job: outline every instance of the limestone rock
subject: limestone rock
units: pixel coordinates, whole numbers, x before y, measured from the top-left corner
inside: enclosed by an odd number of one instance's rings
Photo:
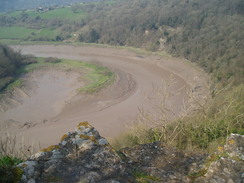
[[[46,148],[32,156],[29,160],[18,165],[24,172],[20,183],[41,183],[48,182],[71,183],[93,183],[99,182],[103,183],[146,182],[179,183],[177,182],[190,183],[194,182],[199,183],[220,183],[224,182],[229,183],[240,183],[244,182],[244,136],[231,134],[228,138],[225,146],[219,148],[218,152],[214,154],[215,159],[205,154],[182,151],[167,146],[160,142],[139,145],[129,148],[124,148],[116,152],[110,145],[106,139],[100,136],[96,129],[95,129],[85,121],[79,124],[74,132],[69,132],[63,136],[60,143]]]
[[[210,158],[206,160],[206,161],[210,163],[209,167],[207,169],[206,174],[202,177],[198,178],[195,182],[203,183],[207,183],[211,182],[216,183],[222,182],[220,183],[243,183],[244,181],[244,158],[243,160],[244,152],[244,135],[232,134],[227,138],[227,140],[226,145],[223,147],[219,147],[219,151],[215,153],[215,160],[210,160],[214,158]]]
[[[17,166],[23,168],[24,172],[21,182],[37,182],[35,183],[52,182],[69,183],[76,182],[98,182],[102,181],[104,182],[108,181],[121,182],[121,180],[125,180],[130,177],[125,170],[125,165],[120,158],[115,152],[112,147],[108,144],[106,139],[102,138],[96,130],[86,122],[84,122],[79,124],[75,132],[64,135],[61,142],[58,144],[44,149],[40,152],[34,155],[27,161]]]
[[[191,169],[196,169],[200,168],[206,157],[206,155],[202,154],[196,154],[188,153],[171,148],[166,146],[160,142],[155,142],[153,143],[140,145],[130,148],[125,148],[121,150],[121,154],[124,156],[124,160],[127,164],[131,164],[132,167],[134,167],[134,171],[144,172],[149,175],[150,182],[189,182],[188,174]]]

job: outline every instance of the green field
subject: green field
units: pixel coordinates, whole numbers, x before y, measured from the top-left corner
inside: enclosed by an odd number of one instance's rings
[[[80,19],[85,17],[86,15],[86,13],[80,10],[73,12],[71,7],[63,7],[65,8],[60,8],[44,12],[37,12],[33,10],[23,12],[21,11],[17,11],[5,14],[0,14],[3,16],[5,15],[10,16],[16,18],[17,18],[24,14],[27,16],[32,17],[39,17],[45,19],[56,19],[73,20],[80,20]]]
[[[35,13],[31,15],[34,16],[39,16],[41,18],[48,19],[52,19],[57,18],[71,20],[78,20],[84,17],[85,15],[85,13],[80,11],[76,13],[74,13],[70,7],[66,7],[68,8],[63,8],[57,9],[42,13]]]
[[[61,32],[55,29],[44,28],[44,29],[39,30],[35,33],[37,34],[32,35],[31,38],[34,39],[44,38],[45,39],[55,40],[56,39],[56,35],[57,37],[60,33]]]
[[[7,42],[6,38],[7,39],[11,39],[30,40],[40,40],[38,39],[47,40],[55,40],[57,35],[59,35],[60,31],[53,29],[46,28],[38,30],[39,29],[33,29],[22,27],[0,27],[0,39],[5,39],[5,42]]]
[[[8,44],[14,42],[10,40],[33,41],[56,41],[56,40],[60,41],[63,37],[68,38],[72,37],[74,31],[73,26],[74,22],[80,22],[87,14],[79,8],[80,4],[75,7],[69,7],[59,8],[51,10],[44,12],[36,12],[35,10],[21,11],[17,11],[9,13],[0,13],[0,20],[2,23],[0,26],[0,37],[1,43],[5,43]],[[3,22],[12,22],[11,24]]]
[[[21,27],[0,27],[0,39],[27,39],[34,31],[34,33],[38,31],[34,29],[32,29]]]
[[[5,13],[1,13],[0,16],[6,16],[4,15],[9,16],[16,18],[20,16],[22,12],[23,11],[13,11],[15,12]]]

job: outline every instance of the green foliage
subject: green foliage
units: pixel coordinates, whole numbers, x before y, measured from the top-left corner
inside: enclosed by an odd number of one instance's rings
[[[1,157],[0,160],[0,165],[1,167],[6,166],[12,166],[17,165],[22,162],[22,160],[18,158],[15,157],[11,158],[13,157],[3,156],[5,157]]]
[[[62,61],[60,64],[68,66],[82,69],[86,69],[86,74],[84,77],[86,80],[87,81],[85,86],[79,89],[81,92],[92,93],[99,91],[101,89],[107,85],[114,81],[115,76],[113,72],[111,72],[108,68],[92,64],[84,62],[73,61],[69,60],[62,60]]]
[[[7,84],[6,91],[10,91],[17,87],[23,86],[23,81],[19,79],[17,79],[12,82]]]
[[[78,20],[82,19],[85,15],[85,13],[77,8],[79,8],[79,5],[75,5],[71,9],[70,7],[55,9],[47,12],[41,13],[36,13],[31,16],[39,16],[40,18],[49,19],[53,19],[57,18],[60,19],[74,20]],[[74,7],[76,7],[77,10],[75,12]]]
[[[19,70],[22,66],[36,62],[36,60],[31,56],[30,55],[24,56],[17,52],[15,52],[10,48],[6,46],[0,44],[0,91],[4,89],[9,85],[8,89],[9,89],[15,86],[21,86],[22,82],[20,80],[16,80],[17,75],[18,77],[19,71]]]
[[[111,5],[105,4],[88,4],[81,7],[82,10],[88,14],[87,19],[84,20],[86,26],[82,26],[80,30],[80,41],[87,42],[96,42],[122,46],[122,45],[138,47],[142,47],[154,51],[161,49],[165,49],[175,56],[183,56],[191,61],[196,62],[208,72],[213,74],[215,80],[227,85],[229,81],[234,81],[233,84],[243,83],[243,61],[242,63],[244,45],[243,44],[243,31],[239,31],[244,29],[242,6],[241,0],[225,0],[221,3],[217,0],[213,0],[181,1],[177,0],[167,1],[144,1],[146,0],[138,1],[124,0],[126,1],[116,2]],[[92,30],[96,30],[97,39],[91,39]]]
[[[80,90],[86,92],[88,93],[91,93],[96,92],[102,88],[106,85],[112,82],[114,78],[114,74],[106,68],[104,67],[97,67],[87,75],[86,76],[87,79],[90,84],[87,85]]]
[[[135,178],[137,182],[142,183],[149,183],[153,181],[153,182],[156,181],[156,182],[161,180],[158,179],[158,178],[151,176],[147,174],[146,173],[139,170],[135,170],[133,173],[133,177]]]
[[[57,63],[61,62],[61,60],[57,58],[49,57],[45,59],[44,62],[53,63]]]
[[[60,33],[60,31],[55,29],[45,28],[41,28],[43,29],[33,31],[32,33],[28,35],[28,39],[34,41],[58,41],[62,40]],[[56,38],[59,36],[59,39]]]
[[[23,170],[15,166],[22,162],[22,160],[18,158],[6,156],[0,158],[0,182],[7,183],[17,183],[21,179],[23,172]]]
[[[0,91],[8,85],[14,81],[14,78],[10,77],[3,77],[5,78],[0,78]]]
[[[33,32],[37,32],[37,30],[33,29],[26,28],[22,27],[12,26],[14,27],[2,27],[1,25],[0,30],[0,39],[27,39]]]

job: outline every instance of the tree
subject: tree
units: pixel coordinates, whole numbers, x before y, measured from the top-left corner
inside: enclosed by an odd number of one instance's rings
[[[94,43],[96,43],[100,38],[100,36],[98,32],[94,29],[92,29],[89,34],[89,38],[90,38],[89,42]]]

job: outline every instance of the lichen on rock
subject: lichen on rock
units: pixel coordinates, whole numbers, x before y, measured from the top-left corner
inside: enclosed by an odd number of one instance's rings
[[[195,182],[204,183],[214,182],[233,183],[243,183],[244,181],[244,135],[232,134],[227,138],[226,143],[223,148],[215,153],[215,155],[217,158],[213,161],[207,159],[207,161],[210,161],[207,170],[205,175],[195,180]]]
[[[107,140],[100,136],[98,132],[87,122],[84,122],[79,124],[77,129],[74,132],[66,134],[59,144],[48,147],[32,156],[29,160],[17,166],[23,169],[24,173],[22,177],[21,182],[60,182],[69,183],[82,181],[83,182],[98,182],[108,180],[112,180],[120,182],[121,180],[125,180],[129,177],[125,170],[125,165],[118,156],[112,149],[112,147],[108,144]]]
[[[75,131],[65,134],[59,144],[48,147],[32,156],[25,162],[18,165],[18,168],[22,169],[24,173],[20,182],[23,183],[41,183],[46,182],[75,183],[79,182],[90,183],[97,182],[108,183],[139,182],[162,182],[166,183],[181,182],[197,182],[201,183],[214,182],[243,183],[244,167],[243,157],[244,155],[244,136],[231,134],[227,139],[226,145],[219,148],[215,155],[215,159],[208,158],[207,154],[202,154],[182,151],[166,146],[160,142],[139,145],[129,148],[125,148],[115,151],[110,145],[106,139],[100,136],[96,129],[87,122],[82,122],[77,127]]]

